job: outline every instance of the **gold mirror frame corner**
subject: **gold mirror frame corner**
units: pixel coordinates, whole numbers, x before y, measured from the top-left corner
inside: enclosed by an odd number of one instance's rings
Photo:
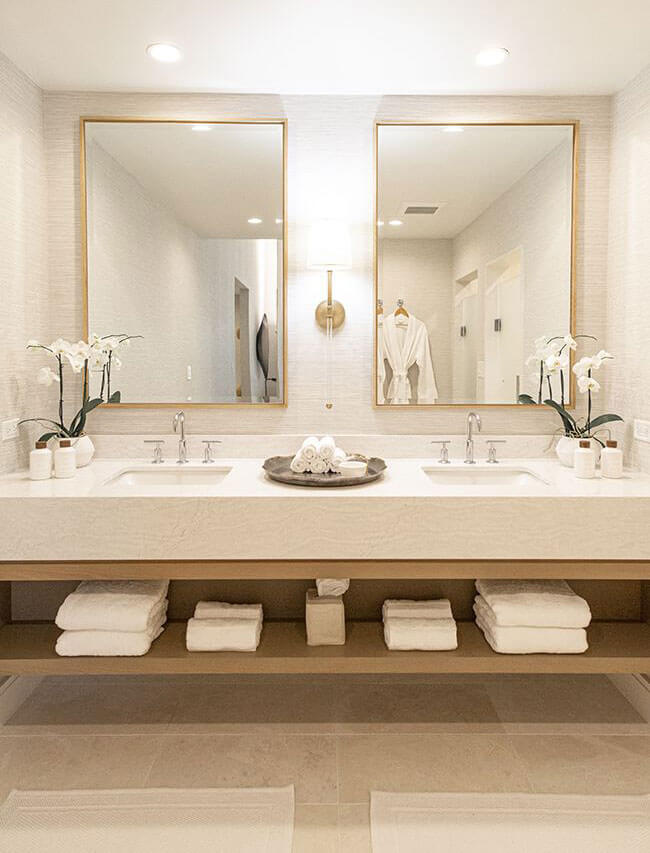
[[[379,403],[377,396],[377,357],[378,325],[376,308],[379,295],[378,268],[378,245],[379,239],[378,224],[379,178],[379,128],[383,126],[493,126],[497,127],[520,126],[564,126],[573,128],[572,165],[571,244],[570,279],[570,334],[575,337],[577,317],[577,294],[576,271],[577,238],[580,119],[549,119],[524,121],[495,121],[491,122],[471,121],[381,120],[375,120],[373,127],[373,302],[372,310],[373,322],[372,393],[373,409],[380,411],[393,411],[406,408],[417,410],[458,409],[481,408],[537,410],[537,406],[526,407],[519,403],[472,403],[416,404],[406,407],[397,407]],[[576,382],[572,369],[576,354],[570,350],[570,400],[565,409],[575,410],[577,393]]]
[[[287,171],[288,155],[288,121],[287,117],[267,118],[222,118],[204,119],[134,116],[81,116],[79,121],[81,265],[82,287],[83,338],[87,339],[89,334],[88,255],[86,161],[86,143],[85,132],[87,123],[162,123],[185,124],[262,124],[282,126],[282,235],[283,243],[282,260],[283,264],[282,287],[282,323],[283,327],[282,344],[283,351],[282,356],[283,373],[282,400],[277,402],[231,403],[168,402],[154,403],[121,402],[100,404],[102,409],[166,409],[170,408],[197,409],[213,409],[288,408],[288,360],[287,305],[288,275],[287,271],[288,257],[287,241],[288,229],[287,215],[288,207]]]

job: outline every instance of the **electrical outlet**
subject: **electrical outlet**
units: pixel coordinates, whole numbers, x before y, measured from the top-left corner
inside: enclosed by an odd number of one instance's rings
[[[650,421],[635,419],[634,422],[634,438],[639,441],[650,443]]]
[[[18,437],[18,427],[19,419],[15,418],[2,422],[1,427],[1,436],[3,441],[14,439]]]

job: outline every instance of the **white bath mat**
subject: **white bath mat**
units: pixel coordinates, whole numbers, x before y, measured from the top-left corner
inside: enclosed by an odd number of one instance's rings
[[[290,786],[285,788],[247,789],[161,789],[82,791],[13,791],[0,809],[0,850],[15,853],[48,853],[53,850],[68,853],[115,853],[122,850],[131,853],[209,853],[291,853],[293,835],[294,789]]]
[[[560,853],[567,850],[573,853],[648,853],[650,849],[650,797],[606,797],[506,794],[444,794],[426,793],[404,794],[373,792],[371,796],[372,853],[486,853]]]

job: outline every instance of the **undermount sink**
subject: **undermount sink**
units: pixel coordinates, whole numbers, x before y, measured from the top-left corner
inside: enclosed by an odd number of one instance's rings
[[[547,486],[548,484],[542,477],[527,468],[511,466],[503,466],[496,464],[489,467],[480,467],[462,464],[460,465],[443,465],[423,467],[423,471],[433,483],[450,486],[475,486],[519,488],[524,488],[532,486]]]
[[[159,465],[137,466],[124,469],[104,483],[104,488],[115,492],[145,495],[176,494],[210,494],[215,486],[222,482],[232,469],[228,467],[216,465],[181,465],[171,462]]]

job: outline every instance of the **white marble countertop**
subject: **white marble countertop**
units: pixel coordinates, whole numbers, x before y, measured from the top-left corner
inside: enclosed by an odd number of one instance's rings
[[[458,459],[446,468],[430,458],[390,458],[384,477],[375,483],[339,489],[310,489],[274,483],[265,478],[260,459],[217,459],[215,466],[204,466],[196,459],[183,470],[231,469],[219,482],[179,488],[171,485],[134,490],[109,482],[126,469],[152,470],[150,461],[100,457],[70,480],[30,481],[25,471],[0,477],[0,560],[271,559],[650,559],[650,476],[630,471],[620,480],[579,480],[552,458],[503,460],[497,467],[478,462],[473,471],[526,469],[542,479],[529,485],[455,485],[432,481],[424,469],[469,470]],[[169,459],[158,470],[177,471],[179,466]]]
[[[188,497],[219,498],[241,497],[252,498],[284,498],[342,500],[395,497],[431,498],[512,497],[522,498],[597,497],[650,497],[650,475],[627,470],[621,479],[604,479],[599,474],[592,480],[580,480],[553,458],[526,458],[504,459],[495,466],[479,460],[474,466],[465,466],[460,459],[452,459],[449,466],[440,465],[433,458],[409,458],[387,459],[387,469],[377,482],[336,489],[305,488],[274,482],[267,478],[262,467],[263,458],[219,458],[211,465],[203,465],[200,459],[190,459],[189,465],[179,466],[171,459],[156,467],[144,459],[100,459],[79,470],[74,478],[31,481],[26,470],[0,476],[0,498],[123,498],[144,497],[184,499]],[[138,487],[132,488],[113,482],[122,472],[135,471],[182,474],[196,471],[200,473],[228,471],[220,482],[199,485]],[[480,485],[453,484],[452,469],[459,469],[461,474],[486,471],[488,475],[523,469],[539,476],[544,482],[528,486],[491,483]],[[425,471],[441,472],[434,482]],[[447,473],[451,473],[450,482],[439,482]]]

